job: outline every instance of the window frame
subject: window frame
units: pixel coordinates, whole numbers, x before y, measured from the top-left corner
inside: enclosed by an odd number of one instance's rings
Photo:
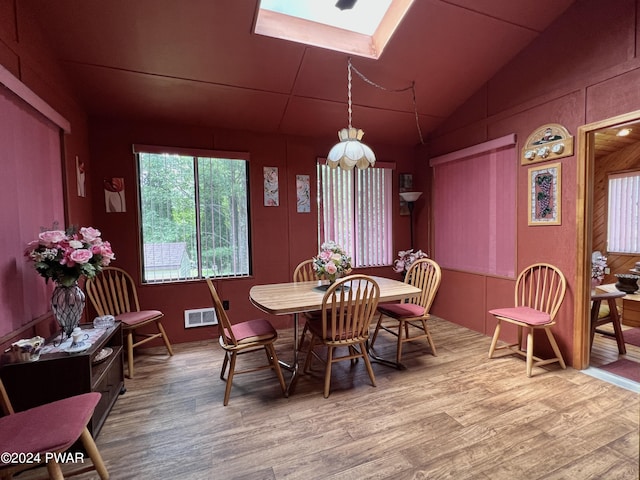
[[[504,278],[516,278],[517,252],[517,189],[518,169],[515,133],[430,159],[430,165],[433,169],[433,200],[434,250],[442,268]],[[461,236],[458,225],[465,225],[466,231]]]
[[[358,215],[358,206],[362,200],[361,190],[358,178],[358,171],[355,167],[351,172],[353,173],[351,187],[345,186],[346,189],[351,189],[352,193],[350,200],[352,201],[350,208],[345,210],[349,215],[350,229],[348,236],[353,240],[347,245],[341,245],[352,258],[352,267],[357,268],[371,268],[388,266],[392,265],[394,259],[393,230],[393,210],[394,206],[393,195],[393,185],[395,166],[394,162],[378,162],[373,166],[361,172],[365,172],[370,169],[382,169],[389,170],[388,178],[383,186],[384,192],[381,197],[389,199],[384,206],[385,212],[383,224],[387,224],[386,229],[381,232],[383,237],[382,247],[385,251],[381,254],[386,257],[379,261],[365,264],[361,262],[370,257],[362,249],[363,236],[361,230],[362,215]],[[323,196],[323,179],[322,168],[331,168],[326,165],[326,158],[318,158],[316,169],[317,173],[318,231],[318,248],[327,240],[333,240],[340,243],[339,239],[331,238],[332,234],[325,231]]]
[[[633,169],[607,173],[606,194],[607,203],[606,208],[606,250],[609,254],[635,256],[640,255],[640,240],[637,233],[640,226],[640,169]],[[636,247],[634,251],[622,251],[617,248],[612,248],[611,233],[611,209],[614,207],[611,207],[611,184],[612,180],[623,178],[629,178],[631,177],[637,177],[634,194],[637,196],[633,200],[636,204],[636,221],[638,224],[636,230],[636,239],[635,241]],[[624,208],[617,210],[624,213]],[[633,233],[633,227],[628,230]],[[630,213],[625,219],[631,217]],[[629,197],[623,197],[625,200]],[[620,223],[617,227],[620,228]],[[618,245],[613,246],[618,248]]]
[[[136,178],[138,194],[138,206],[137,211],[138,215],[139,231],[138,235],[139,247],[141,280],[142,284],[167,284],[197,281],[207,278],[225,279],[230,278],[246,278],[252,276],[253,272],[251,200],[250,189],[250,156],[248,152],[227,151],[150,145],[134,144],[133,151],[136,161]],[[197,272],[195,276],[166,279],[168,280],[147,279],[145,273],[144,238],[142,207],[142,190],[140,186],[140,154],[153,154],[160,155],[165,154],[192,157],[194,165],[193,179],[194,183],[194,195],[193,202],[196,219],[194,224],[197,258]],[[235,160],[245,161],[246,190],[247,244],[247,272],[233,275],[203,275],[202,240],[200,206],[198,162],[200,158]]]

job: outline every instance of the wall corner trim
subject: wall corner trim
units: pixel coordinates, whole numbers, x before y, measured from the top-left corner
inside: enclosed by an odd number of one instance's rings
[[[0,64],[0,84],[16,95],[53,123],[63,130],[67,134],[71,133],[71,123],[56,111],[46,102],[4,67]]]

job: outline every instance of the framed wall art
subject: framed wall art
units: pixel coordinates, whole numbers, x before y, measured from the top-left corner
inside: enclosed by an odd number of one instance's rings
[[[297,207],[297,213],[310,213],[310,175],[296,175],[296,185]]]
[[[105,178],[103,182],[105,201],[106,213],[122,213],[126,212],[125,186],[124,179],[121,177]]]
[[[399,193],[411,191],[413,187],[413,179],[412,174],[404,173],[400,173],[398,179],[399,177]],[[409,211],[408,206],[406,201],[400,198],[400,215],[409,215]]]
[[[553,163],[529,168],[528,173],[529,194],[528,203],[529,219],[528,223],[530,226],[553,225],[561,225],[561,163]]]
[[[559,124],[547,124],[538,128],[528,137],[522,150],[521,159],[521,165],[525,165],[553,160],[573,155],[573,138],[565,127]]]
[[[279,206],[279,192],[278,171],[278,167],[263,167],[264,189],[264,206],[270,207],[273,206]]]

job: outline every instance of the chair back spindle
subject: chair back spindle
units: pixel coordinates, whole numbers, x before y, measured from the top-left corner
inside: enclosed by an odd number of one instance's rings
[[[563,274],[555,267],[549,264],[543,263],[538,263],[530,266],[521,272],[516,282],[515,297],[515,306],[527,306],[534,309],[548,313],[553,321],[562,303],[566,290],[566,280]]]
[[[404,299],[401,303],[411,303],[422,306],[425,310],[425,313],[428,313],[434,300],[441,281],[441,271],[440,267],[434,260],[423,258],[414,262],[409,269],[405,277],[405,282],[422,290],[418,295]]]

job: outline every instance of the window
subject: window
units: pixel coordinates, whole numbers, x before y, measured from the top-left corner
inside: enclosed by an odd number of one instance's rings
[[[640,253],[640,170],[622,173],[612,174],[608,176],[608,213],[607,248],[608,252],[635,254]]]
[[[344,248],[351,255],[353,267],[362,267],[390,265],[393,257],[392,244],[392,169],[378,162],[376,168],[345,170],[338,168],[332,169],[323,162],[318,165],[319,219],[319,245],[327,240],[333,240]]]
[[[202,150],[183,150],[161,147],[135,146],[138,162],[138,174],[140,201],[143,282],[167,282],[208,277],[225,277],[246,276],[250,274],[248,168],[248,155],[229,152],[218,152]]]

